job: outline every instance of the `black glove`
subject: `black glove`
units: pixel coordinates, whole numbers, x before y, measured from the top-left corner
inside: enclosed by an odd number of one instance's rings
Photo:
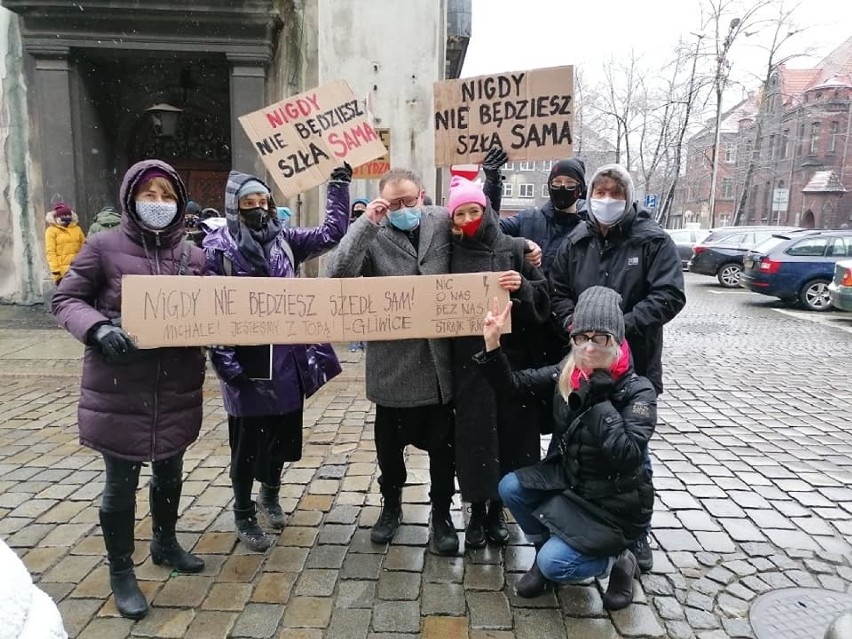
[[[251,384],[252,380],[245,372],[241,371],[227,382],[229,384],[235,386],[245,386]]]
[[[508,161],[508,154],[499,146],[493,146],[487,153],[483,161],[482,166],[484,172],[487,177],[498,178],[499,180],[501,167]]]
[[[127,356],[138,350],[130,337],[122,328],[109,324],[103,324],[97,327],[92,337],[93,342],[99,349],[102,355],[109,361],[115,363],[127,358]]]
[[[349,184],[351,183],[353,171],[351,166],[345,161],[343,166],[335,168],[332,172],[330,181],[342,184]]]
[[[611,375],[608,371],[601,369],[596,369],[588,379],[582,376],[579,388],[571,392],[568,398],[569,407],[574,411],[578,411],[585,407],[593,405],[610,398],[614,390],[615,385]]]

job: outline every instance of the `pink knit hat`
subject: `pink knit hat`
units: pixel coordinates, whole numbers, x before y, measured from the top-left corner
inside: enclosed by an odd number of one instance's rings
[[[459,206],[466,204],[475,203],[480,204],[484,209],[486,206],[486,198],[480,185],[458,176],[453,176],[450,182],[449,198],[447,207],[452,215]]]

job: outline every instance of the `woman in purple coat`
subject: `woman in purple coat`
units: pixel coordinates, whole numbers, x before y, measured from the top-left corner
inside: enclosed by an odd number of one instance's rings
[[[139,620],[148,613],[148,604],[136,581],[132,556],[134,549],[135,497],[142,462],[151,462],[150,502],[153,532],[150,548],[153,563],[171,566],[182,572],[200,572],[205,562],[181,548],[175,535],[182,484],[183,451],[197,439],[202,420],[202,389],[206,362],[201,348],[161,348],[139,352],[128,335],[121,328],[122,275],[201,275],[205,265],[201,250],[183,241],[185,233],[183,211],[187,201],[185,186],[173,167],[154,159],[135,164],[126,172],[120,192],[122,215],[120,226],[92,236],[83,246],[53,297],[52,309],[60,324],[86,345],[78,410],[78,424],[81,443],[102,453],[107,474],[99,514],[109,561],[110,583],[120,615]]]
[[[237,537],[250,549],[263,552],[273,543],[258,525],[255,512],[260,511],[272,527],[279,530],[285,526],[285,517],[279,502],[280,481],[284,463],[301,459],[303,408],[304,401],[341,370],[330,344],[315,345],[276,345],[266,348],[244,348],[222,347],[211,349],[212,363],[221,380],[225,408],[228,415],[231,466],[230,475],[234,492],[234,514]],[[208,270],[218,275],[261,277],[296,277],[300,263],[326,253],[338,244],[348,227],[351,168],[347,165],[333,170],[329,184],[326,216],[322,226],[312,228],[282,226],[268,187],[256,177],[236,172],[229,174],[225,197],[227,225],[211,233],[204,239]],[[255,373],[254,379],[247,373],[265,358],[271,361],[271,375]],[[254,480],[260,482],[257,504],[251,499]]]

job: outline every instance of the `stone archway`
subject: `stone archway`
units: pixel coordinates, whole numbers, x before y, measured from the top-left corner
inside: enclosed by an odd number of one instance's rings
[[[800,225],[801,227],[810,229],[815,228],[815,219],[814,214],[812,210],[808,209],[802,217],[801,223]]]

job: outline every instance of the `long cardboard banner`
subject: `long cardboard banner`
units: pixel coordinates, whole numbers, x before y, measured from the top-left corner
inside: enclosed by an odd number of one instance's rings
[[[366,112],[348,84],[342,79],[281,101],[249,114],[241,116],[239,120],[250,140],[260,154],[264,164],[277,185],[288,198],[325,182],[334,168],[346,162],[355,167],[385,155],[387,151],[376,131],[368,121]]]
[[[547,160],[572,156],[573,98],[573,66],[564,66],[521,72],[514,72],[437,82],[434,87],[435,160],[437,166],[471,163],[479,164],[490,147],[498,144],[506,151],[510,160]]]
[[[481,334],[483,320],[494,296],[505,306],[509,293],[499,288],[497,272],[454,275],[335,279],[212,277],[126,275],[122,281],[122,326],[141,348],[180,346],[245,345],[441,338]]]

